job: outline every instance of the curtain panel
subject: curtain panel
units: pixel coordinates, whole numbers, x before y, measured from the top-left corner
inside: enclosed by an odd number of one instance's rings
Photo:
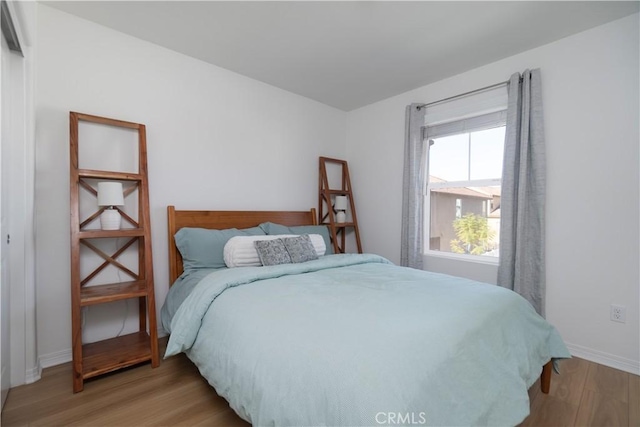
[[[513,290],[529,301],[540,315],[544,316],[546,283],[545,279],[545,217],[546,173],[543,113],[541,94],[541,77],[539,69],[525,71],[522,76],[518,73],[511,76],[508,87],[508,104],[502,179],[500,241],[500,261],[497,281],[499,285]]]
[[[403,184],[402,223],[401,236],[401,265],[418,269],[423,269],[423,215],[424,205],[423,196],[425,187],[426,165],[426,150],[423,138],[423,129],[425,121],[425,108],[421,108],[423,104],[412,104],[406,107],[405,136]]]

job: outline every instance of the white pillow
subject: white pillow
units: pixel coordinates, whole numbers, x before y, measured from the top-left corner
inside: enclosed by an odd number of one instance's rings
[[[235,267],[262,266],[258,253],[254,245],[254,241],[265,240],[270,240],[287,237],[295,237],[298,235],[272,235],[266,236],[262,235],[256,236],[235,236],[228,240],[224,247],[224,259],[226,266],[230,268]],[[311,241],[318,256],[323,256],[326,250],[326,246],[324,240],[320,234],[310,234],[309,236]]]

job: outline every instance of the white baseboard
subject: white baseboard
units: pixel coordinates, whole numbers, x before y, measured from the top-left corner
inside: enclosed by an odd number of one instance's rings
[[[7,388],[1,390],[0,399],[0,411],[4,408],[4,404],[7,398],[9,390],[9,388]],[[4,378],[7,373],[6,370],[6,366],[2,366],[1,370],[0,371],[0,378]]]
[[[27,369],[25,376],[25,384],[30,384],[35,382],[41,379],[41,375],[43,367],[42,366],[40,362],[40,360],[38,360],[38,362],[37,366],[30,369]]]
[[[58,365],[72,361],[72,349],[66,349],[60,351],[38,356],[38,364],[42,369]]]
[[[574,344],[566,343],[566,345],[572,355],[581,358],[600,364],[624,371],[636,375],[640,375],[640,361],[625,358]]]

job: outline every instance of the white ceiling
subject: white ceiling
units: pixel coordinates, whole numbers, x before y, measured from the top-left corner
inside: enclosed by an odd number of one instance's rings
[[[374,1],[334,2],[318,1],[251,2],[185,1],[46,1],[48,5],[103,25],[346,111],[360,107],[556,40],[639,11],[639,1],[586,1],[550,2],[530,1],[496,2]]]

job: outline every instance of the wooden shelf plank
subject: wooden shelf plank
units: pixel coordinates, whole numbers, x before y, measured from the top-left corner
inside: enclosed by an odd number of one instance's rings
[[[85,379],[104,374],[109,372],[136,364],[151,360],[151,347],[149,335],[145,332],[138,332],[93,343],[86,344],[82,346],[83,358],[82,362],[83,368],[82,377]]]
[[[103,238],[133,237],[144,236],[146,230],[139,228],[130,228],[132,229],[109,230],[93,230],[81,231],[77,234],[80,239]]]
[[[106,303],[119,300],[141,297],[147,296],[146,281],[142,280],[132,281],[92,286],[86,286],[81,288],[81,305],[86,306],[96,304]]]
[[[134,173],[123,172],[103,171],[99,170],[79,169],[78,172],[79,177],[84,178],[107,179],[119,180],[132,181],[142,181],[142,175]]]
[[[330,189],[328,190],[324,190],[330,194],[337,195],[344,195],[351,196],[352,191],[346,190],[334,189]]]
[[[85,121],[102,124],[113,126],[129,128],[134,129],[140,129],[140,127],[145,125],[116,119],[114,119],[86,114],[85,113],[71,112],[71,114],[76,116],[78,120]]]

